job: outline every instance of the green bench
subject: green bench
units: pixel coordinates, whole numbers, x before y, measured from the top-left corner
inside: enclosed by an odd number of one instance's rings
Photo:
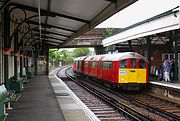
[[[21,95],[20,93],[15,93],[15,91],[11,90],[12,91],[7,91],[7,90],[4,84],[3,84],[1,85],[0,86],[0,104],[1,108],[0,111],[0,117],[4,117],[8,115],[6,112],[6,109],[13,109],[11,107],[11,102],[14,102],[18,100]],[[7,108],[6,107],[7,104]]]

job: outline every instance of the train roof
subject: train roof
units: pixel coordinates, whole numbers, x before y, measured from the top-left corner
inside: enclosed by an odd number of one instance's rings
[[[79,60],[83,60],[89,56],[81,56],[83,57],[79,58]]]
[[[76,61],[83,60],[87,57],[89,56],[81,56],[83,57],[78,57],[73,60]]]
[[[104,61],[117,61],[129,58],[140,58],[146,60],[145,57],[144,57],[141,55],[137,53],[133,52],[124,52],[122,53],[109,54],[97,55],[88,56],[78,57],[73,60],[76,61],[80,61],[78,60],[83,61],[81,60],[90,61],[99,61],[101,58],[103,62]]]
[[[78,57],[73,60],[76,61],[80,59],[82,57]]]
[[[85,61],[89,61],[95,57],[95,55],[91,56],[88,56],[85,60]]]
[[[146,58],[141,55],[137,53],[133,52],[124,52],[122,53],[109,54],[105,55],[105,57],[101,60],[104,61],[117,61],[129,58],[140,58],[146,60],[144,59]]]
[[[106,56],[104,55],[97,55],[95,56],[94,57],[92,60],[89,61],[99,61],[99,60],[104,58]]]

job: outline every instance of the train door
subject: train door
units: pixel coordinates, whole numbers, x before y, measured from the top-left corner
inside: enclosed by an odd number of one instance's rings
[[[103,57],[99,59],[98,64],[98,70],[97,74],[98,78],[102,78],[102,61]]]
[[[136,68],[136,59],[130,59],[129,62],[130,60],[130,64],[131,66],[128,73],[128,78],[130,83],[133,82],[137,82],[137,78],[138,76]]]
[[[101,76],[102,71],[101,66],[102,68],[102,62],[100,61],[98,61],[98,68],[97,77],[100,78]]]
[[[147,65],[146,67],[147,62],[146,64],[145,60],[141,59],[137,59],[136,62],[137,62],[136,67],[136,71],[137,77],[136,75],[137,79],[137,81],[136,79],[137,83],[147,83],[147,75],[148,77],[147,72],[147,67],[146,69]]]
[[[126,59],[124,60],[120,60],[119,67],[119,83],[127,83],[128,81],[128,75],[127,64],[127,60]]]

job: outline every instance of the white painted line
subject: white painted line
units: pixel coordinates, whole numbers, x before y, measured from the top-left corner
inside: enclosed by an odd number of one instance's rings
[[[180,86],[176,86],[176,85],[172,83],[164,84],[166,83],[153,82],[151,81],[150,83],[163,86],[177,89],[180,89]]]

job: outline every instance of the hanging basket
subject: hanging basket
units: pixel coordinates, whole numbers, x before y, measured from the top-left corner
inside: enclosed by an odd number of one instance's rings
[[[15,56],[19,56],[20,55],[20,51],[15,51]]]
[[[11,48],[3,48],[3,54],[5,55],[9,55],[11,51]]]

